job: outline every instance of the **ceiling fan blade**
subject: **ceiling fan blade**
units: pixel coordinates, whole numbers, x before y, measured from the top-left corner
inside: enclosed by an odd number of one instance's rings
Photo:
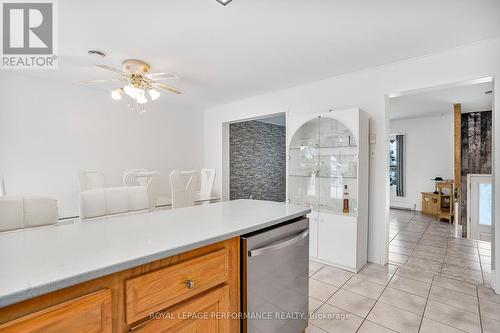
[[[96,64],[97,67],[108,70],[118,73],[122,75],[128,75],[128,74],[118,69],[105,65],[100,64]]]
[[[156,80],[165,79],[178,79],[179,77],[174,73],[150,73],[145,75],[148,78]]]
[[[86,80],[81,82],[85,84],[90,84],[99,83],[123,81],[122,79],[99,79],[97,80]]]
[[[162,83],[157,82],[153,82],[156,88],[162,89],[176,94],[182,94],[182,91],[179,90],[173,87],[168,86]]]

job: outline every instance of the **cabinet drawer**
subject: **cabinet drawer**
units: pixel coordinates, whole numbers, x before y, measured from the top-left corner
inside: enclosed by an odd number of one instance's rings
[[[151,320],[137,327],[131,329],[131,332],[144,333],[184,333],[193,332],[216,333],[229,333],[229,320],[227,315],[230,309],[229,304],[229,286],[226,285],[199,296],[167,312],[158,313],[156,319]]]
[[[126,292],[126,315],[127,323],[130,324],[144,318],[149,317],[151,313],[157,312],[211,288],[217,285],[227,281],[229,265],[228,250],[225,248],[196,258],[127,280],[125,284]]]
[[[0,325],[0,333],[20,332],[27,333],[33,332],[56,333],[64,332],[81,333],[106,333],[112,331],[111,290],[105,289],[43,310],[7,323]]]

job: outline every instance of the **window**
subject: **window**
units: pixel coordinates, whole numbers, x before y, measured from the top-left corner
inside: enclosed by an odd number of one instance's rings
[[[395,136],[394,136],[390,138],[389,153],[389,177],[390,185],[391,187],[395,187],[397,183],[397,147],[396,140]]]
[[[491,203],[492,191],[492,187],[491,183],[479,183],[479,224],[482,225],[491,226],[492,214],[491,208],[492,202]]]
[[[396,134],[394,135],[390,135],[389,140],[389,176],[390,186],[395,188],[396,196],[401,197],[405,197],[405,184],[404,165],[405,143],[405,134]]]

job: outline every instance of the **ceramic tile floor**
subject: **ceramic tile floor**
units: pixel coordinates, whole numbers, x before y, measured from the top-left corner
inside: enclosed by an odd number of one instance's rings
[[[453,227],[444,222],[413,212],[392,210],[391,215],[389,253],[390,263],[385,266],[369,263],[356,274],[312,261],[310,263],[310,291],[309,306],[312,314],[309,327],[306,331],[310,333],[389,332],[421,332],[425,333],[444,332],[482,332],[487,333],[500,332],[500,295],[494,294],[490,287],[490,243],[453,238]]]
[[[490,283],[491,263],[491,243],[459,238],[454,238],[454,226],[444,222],[439,222],[436,218],[409,211],[397,210],[391,210],[391,219],[389,229],[389,263],[428,272],[489,287]]]

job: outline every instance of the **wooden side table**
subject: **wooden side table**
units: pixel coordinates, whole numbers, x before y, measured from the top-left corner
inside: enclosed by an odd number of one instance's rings
[[[437,187],[438,193],[430,192],[421,192],[422,198],[422,213],[425,214],[437,217],[439,220],[446,219],[450,223],[452,223],[454,214],[453,207],[453,182],[451,181],[438,182]]]
[[[439,215],[440,208],[439,201],[439,194],[438,194],[431,192],[421,192],[422,198],[422,213],[425,214],[434,216],[438,217]]]

